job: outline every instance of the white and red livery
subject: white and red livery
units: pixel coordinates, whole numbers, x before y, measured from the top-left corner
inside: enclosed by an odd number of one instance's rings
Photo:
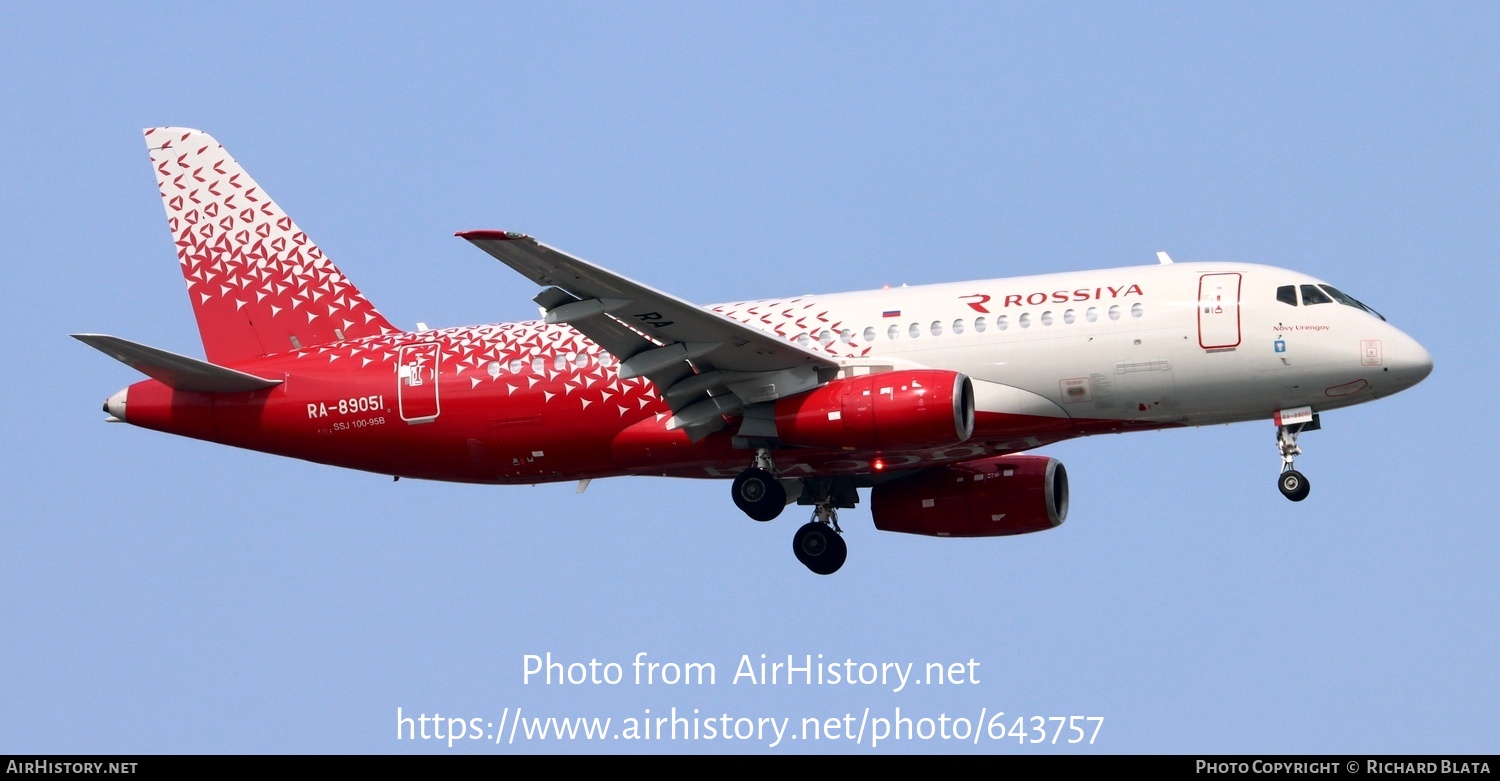
[[[846,558],[836,510],[853,507],[867,487],[877,529],[940,536],[1005,536],[1053,528],[1067,517],[1068,480],[1055,459],[1021,454],[1056,441],[1093,434],[1269,419],[1277,425],[1281,491],[1294,501],[1306,497],[1309,483],[1293,466],[1299,432],[1318,427],[1318,414],[1410,388],[1430,373],[1433,361],[1420,344],[1343,291],[1296,271],[1239,263],[1173,263],[1162,253],[1157,265],[698,306],[514,232],[479,230],[457,234],[541,286],[542,320],[407,332],[389,322],[210,135],[187,128],[154,128],[145,135],[207,360],[186,357],[110,336],[81,334],[77,338],[149,375],[104,403],[112,418],[169,433],[398,477],[508,484],[644,475],[733,479],[733,500],[749,517],[768,522],[790,503],[811,506],[813,518],[794,535],[794,554],[815,573],[833,573]]]

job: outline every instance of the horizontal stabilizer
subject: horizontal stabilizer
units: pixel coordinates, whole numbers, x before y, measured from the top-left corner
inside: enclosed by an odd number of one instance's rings
[[[244,392],[266,389],[281,384],[281,379],[267,379],[108,335],[92,334],[73,334],[74,338],[177,390],[217,393],[222,392]]]

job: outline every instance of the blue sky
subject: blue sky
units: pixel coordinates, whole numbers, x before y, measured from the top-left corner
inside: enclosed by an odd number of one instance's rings
[[[1494,753],[1497,706],[1496,544],[1494,312],[1500,11],[1488,4],[863,4],[213,5],[10,5],[0,11],[0,83],[4,90],[0,288],[14,371],[0,389],[7,430],[0,468],[0,752],[1207,752]],[[1433,353],[1434,375],[1402,395],[1329,415],[1302,443],[1313,496],[1296,506],[1277,494],[1271,423],[1075,440],[1046,450],[1066,462],[1074,487],[1069,521],[1056,531],[1010,539],[956,541],[877,533],[864,508],[844,513],[850,561],[834,578],[813,577],[788,555],[796,510],[767,525],[745,520],[721,483],[638,479],[526,487],[473,487],[387,479],[104,424],[99,402],[137,376],[66,336],[99,331],[201,356],[139,130],[163,124],[212,132],[395,323],[443,326],[534,317],[533,285],[451,235],[464,228],[520,230],[697,302],[1154,263],[1154,254],[1271,263],[1319,275],[1373,305]],[[670,711],[754,718],[873,716],[1103,716],[1093,746],[918,740],[891,743],[724,741],[396,741],[396,711],[498,721],[500,713],[622,719]],[[979,683],[906,689],[730,684],[741,655],[908,663],[978,661]],[[562,660],[713,662],[720,681],[700,687],[523,684],[523,656],[550,653]]]

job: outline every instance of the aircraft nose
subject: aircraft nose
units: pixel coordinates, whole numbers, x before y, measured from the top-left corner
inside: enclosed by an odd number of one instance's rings
[[[1417,341],[1401,332],[1398,339],[1394,339],[1386,357],[1387,365],[1405,387],[1413,386],[1427,377],[1433,369],[1433,360],[1429,352]]]

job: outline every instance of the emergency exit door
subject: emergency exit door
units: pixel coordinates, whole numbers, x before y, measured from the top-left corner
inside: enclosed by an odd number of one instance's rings
[[[439,392],[439,371],[440,345],[433,343],[403,346],[398,353],[397,394],[401,419],[411,424],[426,423],[435,420],[440,411]]]
[[[1241,338],[1239,307],[1242,274],[1236,273],[1201,274],[1197,317],[1200,346],[1205,349],[1225,349],[1239,346]]]

